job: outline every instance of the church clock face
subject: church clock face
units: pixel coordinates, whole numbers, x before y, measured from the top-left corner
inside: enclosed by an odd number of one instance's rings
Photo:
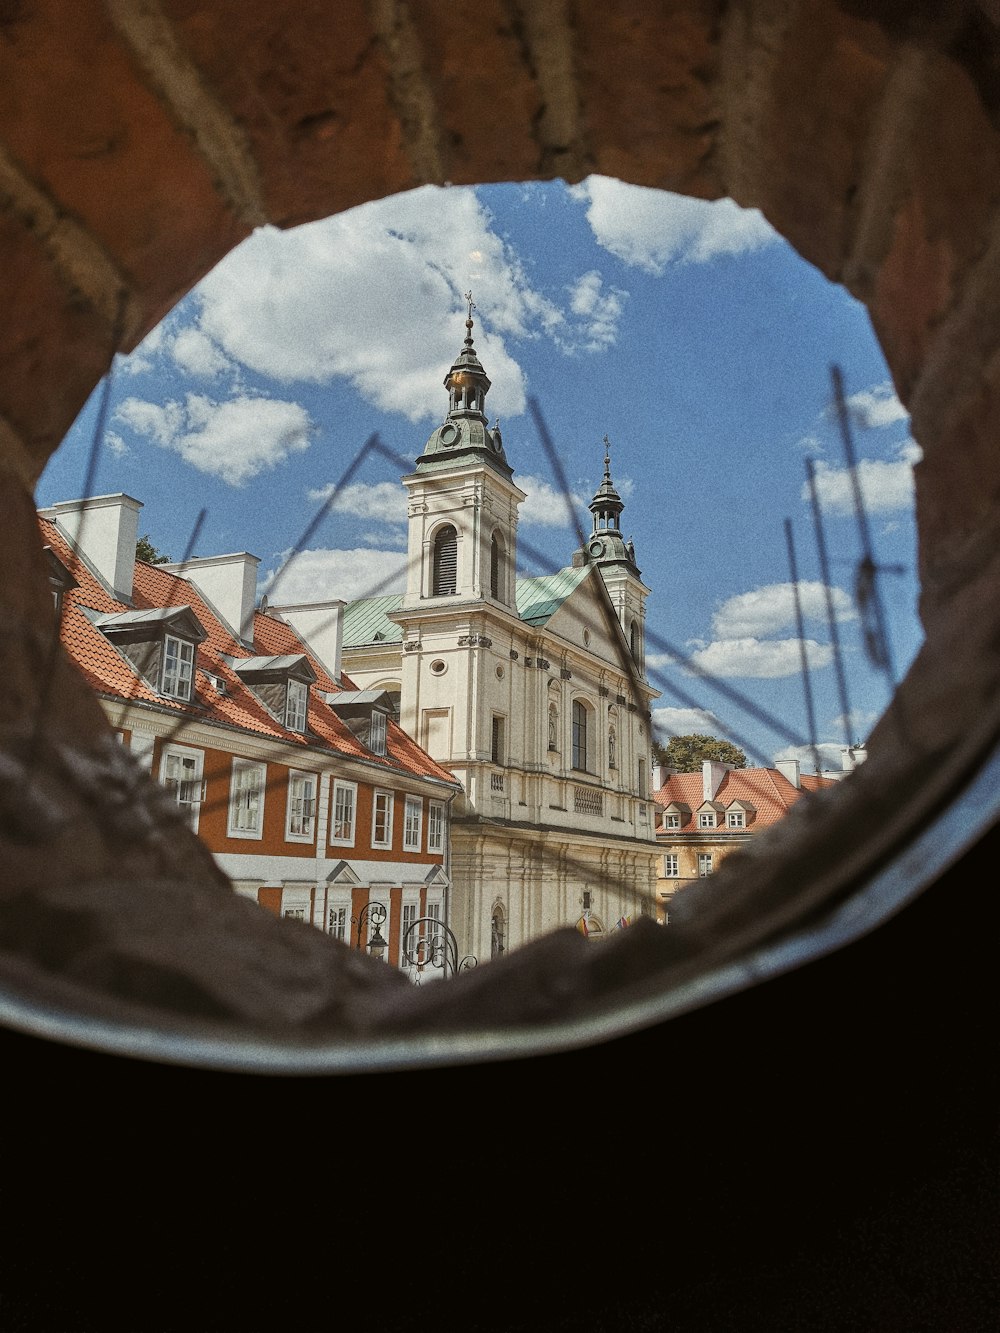
[[[594,540],[589,545],[589,551],[593,556],[598,557],[604,553],[604,543],[600,540]]]

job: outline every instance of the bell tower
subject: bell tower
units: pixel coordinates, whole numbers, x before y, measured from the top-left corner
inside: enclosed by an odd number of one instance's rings
[[[443,383],[448,393],[448,414],[428,439],[412,473],[402,479],[409,493],[408,578],[401,611],[481,601],[514,610],[517,510],[525,495],[512,481],[513,470],[506,459],[498,421],[490,429],[484,406],[491,384],[476,353],[473,340],[473,300],[469,291],[465,340]]]
[[[606,433],[603,439],[605,447],[603,479],[588,507],[593,515],[593,530],[585,546],[577,555],[573,563],[598,564],[640,675],[644,675],[644,639],[645,601],[651,590],[642,583],[632,541],[623,539],[620,519],[625,506],[611,476],[610,442]]]

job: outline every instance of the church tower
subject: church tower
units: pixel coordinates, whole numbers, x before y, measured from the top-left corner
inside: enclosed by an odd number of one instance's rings
[[[644,650],[645,601],[651,590],[642,583],[632,541],[625,541],[622,535],[620,520],[625,505],[612,480],[610,466],[610,441],[605,434],[604,476],[601,483],[588,507],[593,515],[593,531],[585,547],[574,557],[574,564],[596,564],[600,570],[640,675],[645,675]]]
[[[413,473],[402,480],[409,493],[408,580],[401,611],[427,607],[448,598],[448,602],[486,601],[513,609],[515,589],[517,507],[526,496],[512,481],[513,470],[506,460],[498,422],[490,429],[483,405],[491,385],[474,348],[471,292],[466,294],[469,307],[464,344],[445,378],[449,407],[445,421],[431,433]]]

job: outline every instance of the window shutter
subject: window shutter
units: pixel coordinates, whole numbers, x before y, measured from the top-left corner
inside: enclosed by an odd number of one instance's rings
[[[454,527],[448,526],[439,531],[434,541],[433,584],[433,596],[454,594],[457,589],[457,534]]]

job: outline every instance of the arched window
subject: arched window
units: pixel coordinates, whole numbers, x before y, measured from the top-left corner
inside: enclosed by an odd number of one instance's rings
[[[630,627],[630,650],[633,658],[637,663],[639,660],[639,632],[637,622],[633,620]]]
[[[589,761],[589,710],[586,704],[581,700],[574,700],[572,707],[572,768],[587,772],[590,768]]]
[[[492,535],[491,546],[490,587],[492,597],[498,600],[504,600],[504,551],[502,539],[497,532]]]
[[[457,532],[454,526],[447,525],[439,530],[434,538],[433,553],[433,577],[432,592],[434,596],[454,594],[457,590]]]

